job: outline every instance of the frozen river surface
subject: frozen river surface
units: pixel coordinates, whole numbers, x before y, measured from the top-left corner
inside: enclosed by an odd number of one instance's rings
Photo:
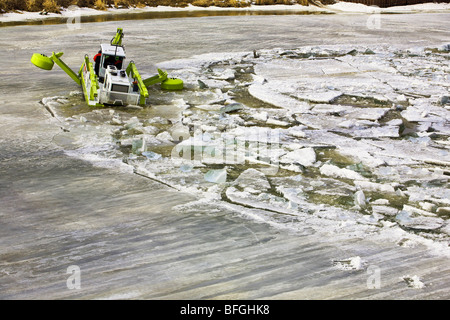
[[[4,299],[121,299],[450,299],[449,247],[449,101],[450,13],[379,15],[356,14],[212,17],[84,23],[77,29],[64,25],[2,27],[0,103],[0,201],[0,297]],[[118,26],[124,28],[128,59],[135,61],[141,73],[153,74],[159,66],[185,81],[186,89],[172,94],[152,87],[148,105],[142,108],[113,108],[89,109],[83,102],[80,90],[60,69],[47,73],[32,66],[29,60],[33,52],[64,51],[63,60],[76,71],[84,54],[95,55],[100,42],[109,42]]]

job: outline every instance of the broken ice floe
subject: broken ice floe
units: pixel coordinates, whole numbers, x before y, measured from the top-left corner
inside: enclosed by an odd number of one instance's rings
[[[355,205],[356,205],[361,208],[365,208],[367,206],[368,202],[363,191],[362,190],[358,190],[355,194],[354,197],[355,201]]]
[[[271,186],[266,177],[263,173],[255,169],[250,168],[241,173],[238,177],[233,184],[234,184],[241,188],[245,191],[252,193],[256,193],[265,192],[270,189]]]
[[[222,183],[226,182],[227,174],[226,169],[220,169],[216,170],[209,170],[205,175],[205,180],[209,182],[218,183]]]
[[[287,153],[280,158],[280,163],[288,163],[286,164],[298,163],[303,166],[312,166],[316,161],[316,154],[313,148],[300,148]]]
[[[269,223],[296,225],[299,231],[305,224],[313,229],[322,227],[337,233],[360,236],[365,233],[354,230],[375,232],[381,228],[400,228],[440,241],[447,241],[449,197],[448,191],[450,131],[449,126],[447,53],[417,49],[413,55],[403,51],[384,47],[358,48],[339,46],[322,46],[288,49],[261,50],[258,60],[250,53],[209,54],[165,63],[186,81],[186,89],[179,92],[162,92],[150,87],[149,105],[141,109],[109,108],[93,110],[83,106],[82,94],[44,98],[41,103],[65,131],[53,140],[73,153],[91,150],[97,156],[115,158],[143,175],[197,195],[244,206]]]
[[[320,173],[326,176],[329,176],[335,178],[340,178],[354,180],[364,180],[365,178],[355,171],[344,168],[340,168],[334,165],[330,164],[324,164],[320,169]]]
[[[344,270],[360,270],[364,268],[366,264],[366,262],[358,256],[357,256],[349,258],[337,260],[333,260],[333,264],[337,269]]]
[[[402,280],[410,287],[414,289],[421,289],[425,287],[425,285],[420,279],[417,275],[412,276],[408,275],[406,275],[399,278]]]
[[[445,221],[442,219],[437,217],[421,216],[416,216],[412,215],[409,211],[403,210],[396,215],[396,219],[401,226],[408,228],[422,230],[435,230],[440,228],[444,225]]]

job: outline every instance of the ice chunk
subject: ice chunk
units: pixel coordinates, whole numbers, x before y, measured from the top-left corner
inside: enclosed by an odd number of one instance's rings
[[[422,208],[424,210],[428,212],[431,212],[436,209],[436,205],[429,202],[419,202],[419,204]]]
[[[421,289],[425,287],[425,285],[420,279],[417,275],[412,276],[408,275],[404,276],[402,276],[401,279],[407,283],[408,287],[410,287],[416,289]]]
[[[346,120],[339,123],[338,126],[339,127],[343,128],[348,129],[354,128],[357,124],[357,121],[356,121],[352,119],[350,120]]]
[[[143,127],[142,128],[143,133],[151,135],[155,135],[158,134],[159,130],[157,127],[151,125],[147,125],[149,126]]]
[[[450,97],[448,96],[443,96],[439,99],[439,103],[442,105],[450,104]]]
[[[266,123],[272,125],[278,126],[282,126],[284,127],[289,126],[289,123],[284,121],[279,120],[271,118],[269,118]]]
[[[148,119],[144,122],[144,126],[146,126],[152,124],[160,124],[164,125],[169,124],[169,120],[159,117],[154,117],[150,119]]]
[[[388,199],[379,199],[375,200],[372,202],[370,203],[373,205],[389,205],[390,203]]]
[[[448,235],[450,235],[450,223],[447,222],[439,231]]]
[[[407,99],[404,94],[401,94],[397,96],[395,100],[399,102],[406,102],[407,100]]]
[[[230,84],[229,83],[229,82],[219,79],[213,80],[215,79],[204,79],[202,80],[198,80],[198,82],[200,89],[210,88],[213,89],[222,88]]]
[[[385,216],[396,216],[398,213],[398,209],[392,207],[381,205],[372,205],[372,210],[374,213],[381,214]]]
[[[425,216],[435,216],[435,214],[431,212],[424,210],[419,209],[412,206],[406,205],[404,205],[403,208],[403,210],[411,213],[412,214],[420,215]]]
[[[209,132],[209,133],[213,132],[217,132],[218,130],[216,126],[205,125],[201,125],[200,127],[203,132]]]
[[[140,124],[140,120],[136,117],[131,117],[130,119],[125,122],[125,129],[129,129],[135,126]]]
[[[267,82],[267,81],[264,77],[259,75],[251,74],[253,81],[252,83],[257,84],[261,84],[261,85]]]
[[[158,160],[162,158],[162,155],[151,151],[145,151],[141,153],[143,154],[142,155],[146,157],[148,158],[146,159],[153,160]]]
[[[216,72],[215,75],[213,77],[214,79],[221,80],[231,80],[235,79],[235,74],[234,70],[230,69],[225,69],[227,70]]]
[[[300,126],[296,126],[294,127],[290,127],[288,130],[289,135],[290,135],[296,138],[304,138],[306,137],[306,133],[303,130],[304,128]]]
[[[286,144],[282,146],[291,151],[303,148],[304,146],[302,144],[298,143],[288,143],[290,144]]]
[[[171,139],[168,139],[168,137],[165,138],[169,140],[170,141],[183,141],[190,138],[189,126],[188,128],[188,126],[181,123],[178,123],[168,130],[170,131]]]
[[[387,125],[392,126],[399,126],[403,124],[403,123],[402,119],[394,119],[386,123]]]
[[[409,212],[401,210],[395,217],[398,222],[403,223],[409,223],[413,220],[412,219]]]
[[[324,164],[320,169],[320,173],[324,175],[329,176],[336,178],[342,178],[356,180],[365,180],[365,178],[358,173],[352,170],[344,168],[340,168],[334,165],[328,164]]]
[[[209,182],[218,183],[222,183],[226,182],[227,174],[227,172],[225,168],[224,169],[212,170],[210,170],[205,174],[204,179]]]
[[[441,122],[445,121],[445,117],[442,117],[440,113],[443,111],[426,105],[418,105],[416,106],[410,106],[405,110],[401,112],[402,117],[406,119],[407,121],[412,122]]]
[[[304,166],[312,166],[316,161],[316,154],[313,148],[300,148],[302,149],[297,149],[292,151],[281,157],[280,162],[289,164],[290,163],[296,163],[300,164]]]
[[[207,111],[220,111],[220,110],[223,106],[219,104],[207,104],[203,105],[204,104],[195,106],[195,108],[196,108]]]
[[[390,185],[386,184],[375,183],[365,180],[359,181],[361,180],[356,180],[358,181],[354,181],[355,185],[366,191],[378,192],[387,193],[395,193],[395,189]]]
[[[208,88],[208,85],[203,81],[199,79],[198,80],[197,79],[198,83],[200,89],[204,89]]]
[[[342,116],[350,109],[353,107],[340,105],[324,104],[316,104],[312,110],[311,111],[316,113],[323,114],[338,116]]]
[[[192,171],[193,167],[192,165],[188,164],[184,164],[180,166],[180,170],[185,173],[190,172]]]
[[[161,140],[159,141],[172,142],[173,140],[173,139],[169,132],[165,131],[160,133],[156,136],[156,139]]]
[[[345,132],[355,137],[360,138],[381,138],[385,137],[390,138],[395,138],[399,137],[399,127],[397,126],[383,126],[379,127],[372,127],[363,129],[355,130],[352,132]],[[376,123],[372,123],[377,126],[378,124]]]
[[[265,121],[263,122],[267,121],[268,117],[268,113],[265,111],[257,113],[252,116],[253,118],[254,119],[260,121]]]
[[[307,102],[296,99],[278,92],[276,88],[272,88],[267,84],[263,85],[259,84],[252,84],[249,88],[249,93],[256,98],[266,103],[274,105],[278,107],[291,110],[297,112],[304,112],[308,111],[311,107]]]
[[[360,270],[364,267],[365,263],[359,256],[349,258],[340,260],[333,260],[333,265],[339,269],[342,270]]]
[[[112,118],[110,123],[114,125],[121,125],[123,124],[122,120],[118,117],[115,116]]]
[[[251,188],[254,190],[258,190],[259,192],[263,191],[267,191],[271,187],[265,175],[261,172],[255,169],[250,168],[252,169],[248,169],[241,173],[234,183],[243,189],[247,188]]]
[[[185,103],[193,105],[212,104],[220,102],[225,100],[221,91],[218,87],[215,91],[209,91],[211,90],[203,91],[198,91],[188,92],[184,95],[185,101]],[[173,102],[171,101],[167,101],[168,104]]]
[[[49,105],[53,103],[55,107],[56,106],[60,106],[61,104],[57,102],[57,100],[65,97],[55,96],[53,97],[46,97],[41,100],[41,103],[44,105]]]
[[[359,206],[361,208],[365,208],[367,205],[367,201],[363,191],[361,190],[359,190],[355,193],[354,198],[355,205]]]
[[[125,122],[124,128],[129,135],[137,135],[145,133],[145,131],[142,124],[141,124],[139,119],[137,117],[133,117],[131,118]]]
[[[247,188],[243,191],[240,191],[231,185],[230,187],[226,189],[226,195],[228,199],[235,203],[238,203],[245,206],[256,208],[269,210],[281,213],[292,214],[292,206],[289,201],[284,198],[267,193],[259,192],[254,192],[255,190],[251,188]]]
[[[343,94],[342,92],[338,91],[331,90],[329,91],[325,91],[321,92],[319,91],[303,92],[295,93],[293,96],[297,97],[298,99],[312,101],[310,102],[323,103],[330,103],[337,98]]]
[[[354,111],[350,114],[349,113],[349,117],[350,117],[363,120],[374,120],[372,121],[378,120],[381,118],[386,115],[386,113],[391,109],[387,108],[353,108]]]
[[[372,212],[374,213],[381,214],[385,216],[389,216],[392,217],[398,214],[398,210],[392,207],[384,206],[372,206]]]
[[[243,109],[244,106],[242,104],[238,103],[232,103],[230,104],[229,104],[220,108],[220,112],[223,113],[227,113],[237,111]]]
[[[132,147],[131,152],[138,155],[142,153],[145,149],[146,145],[145,139],[141,138],[142,139],[137,139],[132,141]]]
[[[422,230],[433,230],[441,228],[444,224],[444,220],[440,218],[430,217],[418,216],[420,217],[413,217],[408,211],[402,210],[397,214],[396,219],[399,224],[407,228]]]
[[[72,96],[70,97],[80,95],[83,93],[80,91],[71,91],[69,94],[69,96]]]

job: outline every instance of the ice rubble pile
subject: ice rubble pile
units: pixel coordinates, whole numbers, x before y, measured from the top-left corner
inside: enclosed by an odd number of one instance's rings
[[[436,240],[446,240],[450,232],[448,218],[450,207],[448,184],[449,173],[450,115],[448,48],[415,48],[405,52],[387,47],[359,48],[323,46],[260,51],[257,58],[251,53],[209,54],[183,60],[172,61],[160,66],[186,81],[186,89],[181,92],[165,92],[150,90],[150,106],[140,109],[100,109],[60,119],[68,127],[89,125],[98,129],[84,135],[95,135],[98,131],[111,133],[104,145],[114,144],[115,155],[140,173],[161,181],[178,189],[197,193],[202,197],[244,206],[272,221],[304,227],[320,228],[327,226],[351,232],[357,228],[365,232],[396,226]],[[51,98],[43,104],[57,114],[62,112]]]

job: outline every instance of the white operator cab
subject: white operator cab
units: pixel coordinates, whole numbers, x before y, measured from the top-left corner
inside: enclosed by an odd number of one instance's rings
[[[108,65],[114,65],[118,71],[122,69],[124,65],[124,61],[126,56],[124,48],[121,46],[112,45],[108,44],[101,44],[101,56],[99,72],[98,76],[102,81],[105,76]]]
[[[119,70],[113,65],[108,65],[106,70],[104,82],[104,87],[108,91],[124,93],[130,93],[130,82],[128,77],[126,74],[125,70]]]
[[[125,53],[122,46],[118,46],[106,44],[102,44],[101,47],[101,56],[99,72],[100,87],[102,92],[102,100],[107,104],[121,105],[130,104],[138,104],[140,95],[138,87],[132,81],[128,76],[124,67]]]

